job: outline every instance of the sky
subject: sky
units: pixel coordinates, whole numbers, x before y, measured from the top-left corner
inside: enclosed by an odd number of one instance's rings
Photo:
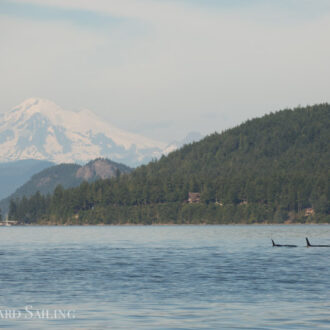
[[[38,97],[50,99],[65,109],[76,110],[87,108],[117,127],[165,142],[183,139],[190,131],[197,131],[204,135],[222,131],[239,124],[246,120],[285,108],[330,101],[330,1],[325,0],[84,0],[0,0],[0,112],[6,112],[29,97]]]

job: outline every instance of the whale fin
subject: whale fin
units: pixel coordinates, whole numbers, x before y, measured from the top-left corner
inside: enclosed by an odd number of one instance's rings
[[[276,245],[274,241],[273,239],[272,242],[273,246],[277,246]]]
[[[306,236],[307,247],[310,247],[311,245],[307,237]]]

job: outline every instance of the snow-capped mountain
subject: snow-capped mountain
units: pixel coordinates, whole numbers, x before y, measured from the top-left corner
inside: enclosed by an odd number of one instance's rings
[[[92,112],[88,110],[83,110],[79,112],[68,111],[63,109],[49,100],[37,98],[30,98],[25,101],[0,117],[0,162],[28,159],[46,160],[61,163],[75,162],[82,163],[99,157],[103,157],[132,166],[141,164],[174,150],[175,146],[168,146],[164,143],[151,140],[139,135],[130,133],[113,126],[99,118]]]

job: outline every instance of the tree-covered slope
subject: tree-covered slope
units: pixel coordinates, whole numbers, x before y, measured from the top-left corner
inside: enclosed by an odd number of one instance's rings
[[[189,223],[194,222],[222,223],[239,222],[282,222],[289,219],[303,221],[329,221],[330,167],[330,107],[327,103],[308,107],[281,111],[248,121],[239,126],[219,134],[215,133],[199,142],[188,145],[159,160],[137,169],[131,174],[65,191],[59,187],[48,203],[44,213],[28,221],[43,221],[47,220],[67,222],[103,222],[107,223],[130,222],[144,222],[148,223],[165,222]],[[200,192],[201,203],[187,204],[188,192]],[[12,213],[13,218],[19,214]]]
[[[59,184],[65,189],[79,186],[83,181],[92,182],[100,178],[102,179],[114,177],[122,173],[130,173],[132,169],[123,164],[117,163],[107,159],[96,159],[83,166],[75,164],[65,164],[55,165],[44,170],[34,175],[24,184],[8,197],[0,202],[0,208],[4,214],[8,212],[10,201],[19,199],[24,197],[29,197],[38,192],[43,195],[51,194]]]
[[[4,163],[0,163],[0,200],[8,196],[13,193],[16,189],[26,182],[31,176],[41,171],[46,168],[54,165],[55,164],[47,161],[30,159],[31,160],[22,160]]]

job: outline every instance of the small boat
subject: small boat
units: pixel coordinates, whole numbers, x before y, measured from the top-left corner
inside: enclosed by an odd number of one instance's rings
[[[4,221],[0,222],[0,226],[8,226],[6,227],[10,226],[15,225],[19,222],[18,221],[12,220],[8,220],[8,218]]]

